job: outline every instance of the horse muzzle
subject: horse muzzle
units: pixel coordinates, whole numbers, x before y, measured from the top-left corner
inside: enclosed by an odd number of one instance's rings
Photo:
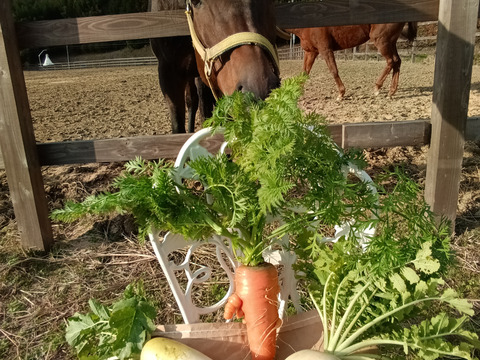
[[[263,100],[267,97],[272,89],[277,88],[280,84],[280,79],[276,70],[272,64],[272,61],[264,50],[258,46],[246,45],[242,45],[229,55],[229,61],[225,63],[221,72],[217,74],[217,83],[223,94],[230,94],[236,91],[253,93],[259,98]]]

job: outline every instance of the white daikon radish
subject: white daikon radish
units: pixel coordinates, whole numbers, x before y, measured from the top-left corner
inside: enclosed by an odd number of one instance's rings
[[[331,354],[313,350],[307,350],[302,350],[292,354],[285,359],[286,360],[339,360],[339,358]]]
[[[140,360],[212,360],[212,359],[198,351],[186,345],[174,340],[166,338],[157,337],[148,341],[144,346],[142,350]]]

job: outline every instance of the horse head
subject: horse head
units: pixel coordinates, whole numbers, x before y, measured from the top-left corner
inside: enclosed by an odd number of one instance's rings
[[[187,17],[196,54],[197,66],[203,81],[211,87],[212,91],[217,97],[224,94],[230,95],[235,91],[252,92],[261,99],[265,99],[273,88],[278,87],[280,83],[277,52],[274,46],[276,34],[273,0],[187,0]]]

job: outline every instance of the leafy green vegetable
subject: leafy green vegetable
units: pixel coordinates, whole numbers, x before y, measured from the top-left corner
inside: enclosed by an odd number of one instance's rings
[[[230,238],[241,263],[253,266],[263,262],[262,252],[287,234],[294,240],[308,228],[315,228],[326,235],[336,224],[357,219],[352,227],[368,225],[372,220],[365,210],[375,208],[376,199],[365,183],[352,181],[341,172],[350,162],[360,167],[365,163],[358,151],[341,152],[329,135],[321,117],[316,114],[305,114],[297,105],[306,77],[302,76],[283,81],[282,87],[273,91],[265,101],[258,100],[251,94],[235,93],[220,100],[209,123],[215,131],[223,130],[231,153],[208,157],[200,157],[188,163],[197,182],[188,181],[179,185],[173,181],[175,169],[163,161],[149,163],[139,159],[127,163],[127,172],[118,178],[114,184],[118,191],[87,198],[82,204],[66,203],[65,208],[52,213],[52,219],[70,221],[87,214],[102,214],[112,212],[132,212],[144,234],[154,228],[181,234],[190,239],[206,239],[215,233]],[[274,216],[280,218],[283,224],[272,231],[267,220]]]
[[[442,356],[451,356],[470,359],[472,349],[479,346],[477,334],[466,331],[464,325],[473,313],[472,304],[458,295],[453,289],[446,288],[442,275],[452,260],[449,248],[449,225],[443,220],[439,224],[421,196],[419,187],[398,171],[390,175],[397,184],[388,191],[379,187],[381,197],[376,222],[376,233],[371,238],[365,250],[360,249],[354,236],[348,236],[334,244],[321,244],[313,250],[298,249],[300,256],[305,259],[307,253],[313,260],[313,265],[307,273],[310,281],[310,293],[324,324],[324,351],[342,359],[360,359],[377,358],[378,354],[354,354],[360,350],[371,347],[399,346],[407,355],[420,359],[435,359]],[[296,266],[307,266],[310,260]],[[452,313],[463,314],[456,319]]]
[[[122,299],[107,307],[92,299],[88,302],[91,310],[88,314],[76,313],[73,317],[69,318],[66,330],[66,340],[75,350],[79,359],[100,360],[115,357],[119,359],[126,359],[139,358],[143,345],[155,328],[153,321],[156,316],[156,310],[145,297],[142,281],[128,286],[123,295]]]

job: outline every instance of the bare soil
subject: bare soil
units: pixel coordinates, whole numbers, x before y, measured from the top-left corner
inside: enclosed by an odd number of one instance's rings
[[[21,249],[5,173],[0,170],[0,359],[69,359],[74,357],[63,341],[64,322],[77,311],[86,311],[87,300],[92,297],[106,302],[113,301],[131,281],[143,278],[147,289],[159,308],[158,323],[173,323],[182,321],[173,299],[168,293],[163,276],[149,244],[138,245],[132,220],[127,217],[83,220],[70,225],[54,224],[55,246],[49,254],[35,254]],[[145,67],[110,68],[62,71],[46,71],[26,72],[25,77],[37,142],[44,142],[121,137],[170,133],[170,122],[167,109],[159,89],[155,66]],[[324,63],[320,60],[315,64],[300,104],[305,110],[323,114],[329,123],[429,119],[431,114],[434,62],[428,59],[421,63],[403,62],[398,92],[392,99],[387,97],[388,79],[381,94],[373,97],[373,85],[384,65],[384,61],[338,61],[339,71],[347,89],[345,99],[338,102],[335,84]],[[480,243],[480,141],[467,143],[465,149],[454,244],[459,253],[462,278],[451,279],[467,297],[479,299],[480,295],[478,247]],[[62,206],[66,199],[83,200],[87,195],[108,189],[112,179],[122,170],[122,164],[87,164],[75,166],[51,166],[43,168],[45,187],[51,209]],[[420,184],[424,185],[427,148],[406,147],[386,149],[365,149],[370,164],[368,172],[374,172],[383,167],[403,165]],[[480,67],[474,65],[468,116],[480,116]],[[302,67],[302,61],[282,61],[280,70],[284,78],[298,74]]]
[[[170,133],[170,123],[168,110],[160,92],[155,67],[142,67],[91,69],[86,70],[29,72],[25,74],[36,137],[39,142],[110,138]],[[376,79],[385,65],[384,61],[338,61],[339,71],[347,89],[344,101],[337,101],[337,92],[335,84],[323,61],[317,60],[299,106],[308,111],[314,111],[325,116],[329,123],[341,123],[427,119],[431,116],[434,69],[433,60],[428,59],[420,64],[403,61],[398,92],[392,99],[386,96],[389,87],[390,77],[384,84],[383,92],[378,96],[373,96],[373,87]],[[469,116],[480,116],[480,67],[474,66],[469,106]],[[480,194],[479,190],[467,196],[462,194],[459,204],[459,216],[468,212],[474,215],[480,211]],[[298,75],[302,67],[302,61],[282,61],[282,77]],[[388,154],[387,158],[396,154],[405,161],[409,157],[403,153],[414,149],[397,148],[380,150]],[[468,143],[466,149],[466,160],[479,155],[478,143]],[[423,171],[425,167],[424,151],[419,155],[410,154],[416,166]],[[64,172],[64,167],[46,169],[46,173]],[[372,165],[378,165],[378,159],[372,157]],[[376,150],[370,155],[375,157],[380,151]],[[197,120],[197,129],[202,127]],[[479,164],[474,160],[467,160],[474,163]]]

